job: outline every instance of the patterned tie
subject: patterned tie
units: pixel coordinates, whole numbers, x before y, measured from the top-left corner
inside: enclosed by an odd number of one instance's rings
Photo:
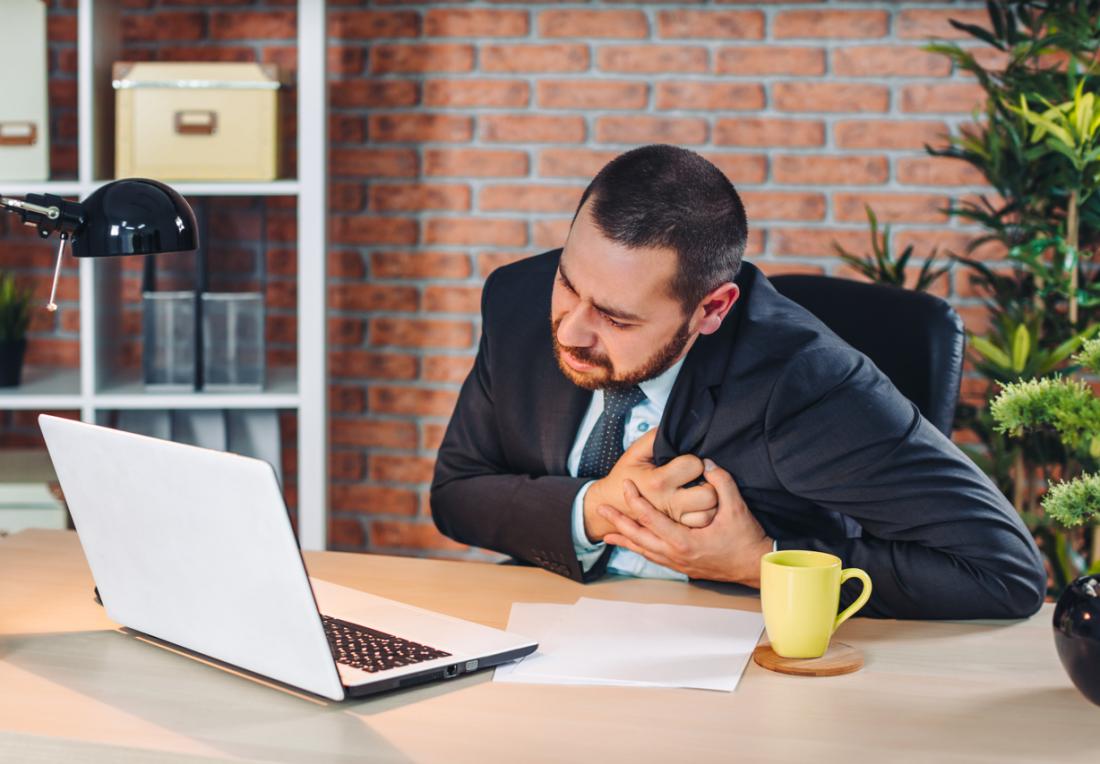
[[[623,445],[625,424],[631,409],[647,397],[637,385],[625,390],[613,390],[609,389],[604,391],[604,409],[597,421],[583,449],[578,470],[578,477],[591,477],[598,478],[606,476],[624,452]]]

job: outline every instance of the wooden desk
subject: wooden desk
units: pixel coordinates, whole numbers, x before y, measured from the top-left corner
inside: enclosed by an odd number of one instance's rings
[[[0,761],[171,762],[254,760],[281,762],[525,762],[882,761],[1096,762],[1100,711],[1076,692],[1058,663],[1051,634],[1049,605],[1030,621],[1006,623],[897,622],[854,619],[841,628],[842,639],[863,649],[868,663],[860,673],[812,680],[773,674],[751,664],[736,693],[640,688],[497,685],[484,673],[363,701],[338,704],[304,699],[150,645],[117,630],[90,598],[92,583],[75,534],[63,531],[29,531],[0,540]],[[717,587],[618,578],[583,586],[534,568],[315,552],[306,555],[311,575],[502,628],[513,601],[572,602],[581,595],[635,601],[758,609],[758,600]]]

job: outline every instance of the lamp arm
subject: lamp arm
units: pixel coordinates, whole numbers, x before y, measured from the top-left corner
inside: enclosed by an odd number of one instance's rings
[[[46,216],[51,220],[55,220],[60,217],[60,211],[58,207],[54,206],[46,207],[21,200],[7,197],[0,197],[0,204],[15,210],[23,210]]]
[[[83,206],[78,202],[69,201],[51,194],[28,194],[25,199],[0,196],[0,207],[20,215],[23,224],[37,227],[40,238],[48,238],[52,232],[58,232],[62,239],[69,238],[80,232],[85,223]]]

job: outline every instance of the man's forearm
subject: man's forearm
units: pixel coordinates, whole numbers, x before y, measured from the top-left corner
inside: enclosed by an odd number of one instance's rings
[[[585,577],[573,548],[571,503],[586,480],[567,476],[482,475],[472,476],[448,476],[437,479],[433,486],[431,499],[433,519],[441,532],[459,542],[482,547],[506,554],[580,581]]]

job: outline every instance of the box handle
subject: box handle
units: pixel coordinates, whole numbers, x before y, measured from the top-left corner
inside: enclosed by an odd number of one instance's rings
[[[174,122],[176,132],[183,135],[212,135],[217,129],[217,115],[216,111],[195,110],[175,111]]]
[[[35,123],[26,121],[10,121],[6,122],[0,121],[0,146],[27,146],[34,145],[37,140],[37,128]]]

